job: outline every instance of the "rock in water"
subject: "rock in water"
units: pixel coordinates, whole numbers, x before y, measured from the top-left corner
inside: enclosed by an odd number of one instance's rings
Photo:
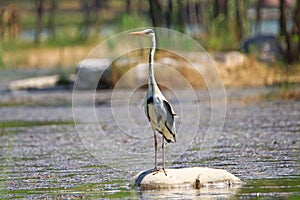
[[[198,189],[202,187],[212,186],[213,187],[232,187],[244,183],[240,179],[225,170],[219,169],[208,168],[200,167],[195,167],[191,168],[166,169],[167,177],[162,170],[157,173],[150,170],[142,172],[136,175],[135,185],[139,186],[142,189],[158,189],[181,188],[194,188]]]

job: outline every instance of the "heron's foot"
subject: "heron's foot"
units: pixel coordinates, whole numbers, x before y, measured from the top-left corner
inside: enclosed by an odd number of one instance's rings
[[[162,169],[165,175],[166,177],[167,175],[165,168]]]
[[[160,170],[156,167],[152,170],[153,174],[151,175],[153,175],[157,174]]]
[[[152,172],[154,173],[151,175],[154,175],[162,171],[163,171],[166,176],[167,176],[166,170],[164,168],[160,169],[154,168]]]

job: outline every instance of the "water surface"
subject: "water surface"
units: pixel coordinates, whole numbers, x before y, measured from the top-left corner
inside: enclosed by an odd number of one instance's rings
[[[1,92],[0,121],[0,190],[0,195],[4,198],[75,198],[140,199],[163,199],[167,198],[180,199],[216,198],[221,199],[257,198],[276,199],[295,199],[300,198],[299,148],[300,120],[300,101],[264,100],[258,100],[264,92],[269,92],[264,89],[227,89],[228,101],[226,119],[221,136],[217,137],[217,142],[207,155],[203,155],[200,148],[210,119],[206,114],[210,112],[209,95],[204,91],[199,91],[201,117],[198,132],[188,149],[177,157],[170,159],[173,143],[167,146],[168,167],[187,167],[198,166],[225,169],[242,179],[246,183],[240,188],[208,188],[185,190],[169,190],[141,191],[132,185],[134,181],[133,176],[140,171],[148,169],[147,165],[152,163],[153,157],[144,156],[142,163],[137,159],[116,156],[114,151],[106,151],[105,159],[113,158],[115,162],[109,162],[97,157],[101,151],[91,152],[82,144],[82,139],[78,134],[73,122],[71,103],[71,91],[25,92]],[[96,95],[96,113],[102,128],[109,132],[108,138],[121,147],[131,152],[139,151],[143,144],[133,142],[133,140],[124,136],[110,114],[111,106],[111,91],[106,91]],[[131,129],[132,133],[149,134],[149,142],[151,137],[151,132],[144,114],[136,104],[143,100],[145,91],[140,91],[135,96],[130,107],[133,121],[141,126],[145,126],[143,133]],[[185,115],[193,124],[193,107],[197,102],[188,100],[189,95],[183,95],[187,99],[180,99],[180,109],[187,110],[190,115]],[[101,143],[101,139],[97,133],[87,129],[87,136]],[[127,108],[121,97],[117,108],[122,112],[127,112]],[[153,152],[151,145],[143,149],[147,154]],[[179,103],[169,95],[177,110]],[[125,127],[128,122],[124,120],[121,125]]]

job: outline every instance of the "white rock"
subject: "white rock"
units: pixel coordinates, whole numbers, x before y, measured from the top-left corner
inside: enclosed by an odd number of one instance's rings
[[[219,169],[208,168],[198,167],[191,168],[166,169],[167,177],[162,170],[157,173],[154,173],[150,170],[139,173],[136,177],[135,185],[140,186],[141,189],[159,189],[182,188],[194,188],[198,189],[202,187],[230,187],[244,183],[240,179],[225,170]]]
[[[58,75],[55,75],[51,76],[46,76],[29,78],[20,80],[12,81],[8,86],[10,90],[15,90],[32,89],[40,89],[44,88],[51,87],[55,86],[59,78],[59,76]]]

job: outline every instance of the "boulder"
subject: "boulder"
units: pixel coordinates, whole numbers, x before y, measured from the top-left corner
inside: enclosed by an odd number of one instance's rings
[[[182,188],[194,188],[198,189],[202,187],[231,187],[241,185],[243,182],[238,178],[225,170],[221,169],[217,169],[201,167],[194,167],[190,168],[166,169],[167,177],[163,171],[155,172],[149,170],[139,173],[135,178],[135,185],[139,186],[142,189],[146,190],[159,189]]]
[[[271,34],[256,34],[258,35],[251,36],[245,39],[241,42],[241,50],[245,52],[246,53],[256,53],[261,61],[264,62],[272,62],[278,60],[279,60],[284,56],[284,52],[280,41],[277,37]]]
[[[79,63],[77,69],[77,73],[75,85],[77,89],[106,89],[111,87],[110,78],[110,60],[108,59],[103,59],[87,58]]]

